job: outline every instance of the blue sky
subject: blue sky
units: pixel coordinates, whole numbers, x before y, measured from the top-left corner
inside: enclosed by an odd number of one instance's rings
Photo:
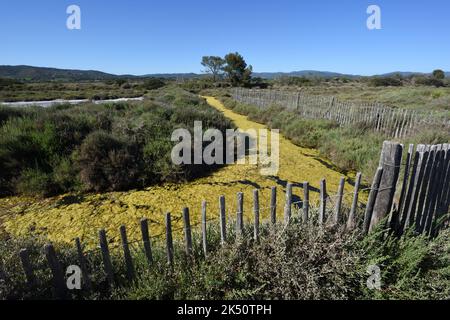
[[[239,51],[253,67],[255,71],[289,71],[309,69],[369,75],[393,71],[413,71],[428,72],[438,67],[450,71],[450,1],[446,0],[312,0],[308,1],[294,0],[232,0],[224,1],[202,0],[40,0],[1,0],[0,5],[0,64],[22,64],[63,68],[93,69],[120,74],[140,74],[170,72],[201,72],[200,62],[202,55],[223,55],[232,51]],[[82,15],[82,29],[69,31],[66,27],[66,8],[72,4],[80,5]],[[368,30],[366,26],[367,15],[366,10],[371,3],[381,6],[382,30]]]

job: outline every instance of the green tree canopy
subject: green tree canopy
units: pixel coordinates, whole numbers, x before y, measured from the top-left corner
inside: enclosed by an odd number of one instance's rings
[[[203,55],[201,64],[206,68],[206,72],[210,74],[212,74],[213,80],[214,81],[216,81],[218,76],[222,73],[224,68],[225,62],[223,58],[216,56],[204,56]]]
[[[443,80],[445,78],[445,74],[443,70],[438,69],[433,71],[433,77],[436,79]]]
[[[228,78],[233,86],[244,85],[248,85],[251,79],[252,70],[252,66],[248,66],[243,57],[243,56],[236,52],[237,53],[231,53],[226,55],[225,58],[226,65],[224,70],[227,74]]]

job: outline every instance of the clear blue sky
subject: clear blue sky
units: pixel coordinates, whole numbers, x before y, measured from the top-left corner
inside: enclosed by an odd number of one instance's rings
[[[140,74],[170,72],[201,72],[200,60],[202,55],[223,55],[231,51],[239,51],[253,67],[255,71],[289,71],[309,69],[359,74],[374,74],[395,71],[415,71],[428,72],[438,67],[450,71],[450,0],[307,0],[230,0],[226,1],[204,0],[44,0],[1,0],[0,5],[0,64],[22,64],[63,68],[92,69],[121,74]],[[366,27],[366,10],[369,4],[378,4],[382,11],[382,30],[369,31]],[[80,5],[82,14],[82,30],[71,31],[66,28],[66,8],[72,4]]]

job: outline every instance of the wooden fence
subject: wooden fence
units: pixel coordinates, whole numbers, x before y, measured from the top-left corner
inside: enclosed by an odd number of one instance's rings
[[[294,111],[303,117],[313,119],[326,119],[335,121],[341,126],[360,123],[378,132],[382,132],[392,138],[402,138],[407,136],[419,128],[429,126],[438,126],[443,128],[443,130],[450,130],[450,119],[435,112],[428,112],[406,109],[389,107],[378,103],[362,104],[341,101],[334,97],[308,95],[302,92],[291,92],[271,90],[255,90],[251,89],[235,88],[232,93],[233,98],[240,102],[257,106],[261,108],[266,108],[275,105]]]
[[[403,161],[403,146],[397,143],[385,142],[381,154],[379,167],[374,177],[371,187],[365,189],[361,188],[361,172],[356,177],[353,191],[349,194],[352,198],[350,208],[344,208],[343,203],[345,178],[341,179],[337,193],[330,195],[327,189],[327,184],[325,179],[320,182],[320,206],[313,208],[310,204],[310,186],[308,182],[287,184],[284,196],[283,219],[278,219],[277,204],[277,187],[272,188],[270,203],[268,207],[270,214],[267,222],[262,221],[259,190],[253,191],[253,213],[251,237],[256,241],[260,239],[261,222],[270,225],[311,222],[320,225],[339,225],[347,231],[359,229],[362,234],[370,233],[381,221],[386,222],[386,231],[399,236],[410,227],[419,234],[436,236],[442,228],[448,226],[448,213],[450,202],[450,144],[428,146],[419,144],[414,153],[414,146],[410,145]],[[229,219],[233,219],[235,228],[234,232],[236,241],[249,236],[244,230],[244,223],[250,223],[244,220],[244,193],[238,193],[236,210],[233,217],[227,216],[225,196],[219,196],[219,210],[217,220],[222,246],[230,241],[228,237]],[[69,296],[65,282],[63,269],[52,244],[46,244],[45,253],[48,266],[52,273],[55,298],[65,299]],[[99,248],[103,263],[103,268],[109,286],[115,286],[116,280],[106,230],[100,230],[98,236]],[[136,273],[125,226],[120,226],[120,244],[125,262],[127,279],[131,281],[136,277]],[[171,213],[166,213],[165,218],[165,237],[166,259],[169,268],[173,268],[175,256]],[[141,239],[140,244],[149,266],[153,265],[152,243],[154,239],[150,236],[148,220],[144,217],[140,223]],[[18,253],[29,288],[36,288],[37,281],[34,268],[31,264],[28,249],[23,249]],[[189,209],[185,208],[182,213],[185,253],[189,256],[193,251],[193,240]],[[85,287],[88,291],[91,285],[86,256],[81,242],[78,237],[75,241],[78,259],[77,263],[82,270]],[[210,250],[208,236],[207,203],[203,201],[201,213],[201,245],[204,256],[207,257]],[[360,207],[359,194],[368,190],[369,195],[367,202]],[[300,197],[294,197],[294,187],[303,189]]]

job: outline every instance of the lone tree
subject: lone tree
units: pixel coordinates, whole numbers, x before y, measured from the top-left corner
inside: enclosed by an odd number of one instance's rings
[[[237,53],[231,53],[226,55],[225,58],[226,65],[224,70],[227,74],[228,78],[233,86],[244,85],[244,86],[249,84],[251,79],[252,70],[252,66],[248,66],[243,57],[243,56],[236,52]]]
[[[444,71],[443,71],[439,69],[435,70],[434,70],[432,74],[435,79],[441,80],[445,79],[445,75]]]
[[[206,72],[212,74],[213,79],[214,83],[217,79],[218,75],[219,75],[223,72],[225,63],[224,59],[220,57],[216,56],[203,56],[201,64],[206,68]]]

